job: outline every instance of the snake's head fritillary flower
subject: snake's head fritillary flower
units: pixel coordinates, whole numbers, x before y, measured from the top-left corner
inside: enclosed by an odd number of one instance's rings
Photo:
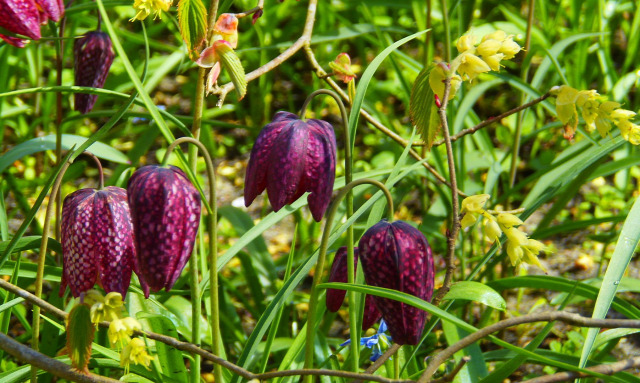
[[[339,282],[344,283],[348,282],[347,251],[347,247],[342,247],[336,252],[329,277],[328,282]],[[365,330],[369,328],[381,318],[381,314],[377,309],[372,295],[366,295],[362,329]],[[337,312],[340,308],[344,300],[346,294],[346,290],[334,289],[327,289],[326,296],[326,304],[329,311],[333,312]],[[354,271],[357,270],[358,260],[358,248],[354,248]]]
[[[134,229],[140,280],[149,286],[143,286],[145,297],[149,297],[149,290],[156,292],[164,288],[169,292],[180,275],[191,255],[200,220],[201,206],[200,194],[181,169],[173,166],[166,167],[155,165],[149,165],[138,169],[132,176],[128,184],[128,195]]]
[[[336,149],[335,135],[332,126],[325,121],[314,119],[303,121],[296,115],[288,112],[278,112],[271,123],[265,126],[260,133],[252,150],[246,174],[244,191],[245,206],[249,206],[257,196],[266,189],[274,211],[280,210],[284,205],[293,203],[306,192],[310,192],[308,199],[310,209],[314,219],[319,222],[322,218],[330,202],[335,177]]]
[[[40,22],[40,17],[37,5],[34,0],[0,0],[0,27],[10,32],[28,37],[34,40],[41,39]],[[7,36],[0,34],[0,38],[6,41],[10,44],[19,47],[25,47],[25,40],[19,38]]]
[[[431,249],[424,235],[417,229],[402,221],[396,221],[392,223],[383,220],[366,231],[360,241],[359,249],[365,277],[367,284],[374,286],[392,289],[415,296],[426,301],[430,301],[434,287],[434,264]],[[422,333],[427,312],[394,300],[378,297],[374,297],[376,304],[388,326],[393,339],[395,343],[417,345]]]
[[[97,88],[102,88],[104,84],[114,57],[111,40],[106,33],[98,31],[94,31],[86,34],[75,42],[74,48],[75,60],[75,85]],[[79,111],[84,114],[88,113],[93,107],[97,99],[97,95],[76,93],[75,96],[75,110]]]
[[[68,284],[74,297],[78,297],[92,288],[97,283],[101,284],[107,293],[116,292],[124,296],[129,286],[134,263],[135,250],[133,240],[133,232],[126,190],[118,187],[110,186],[101,190],[91,189],[81,189],[66,197],[63,204],[61,227],[61,234],[63,254],[63,273],[60,294],[62,296]]]

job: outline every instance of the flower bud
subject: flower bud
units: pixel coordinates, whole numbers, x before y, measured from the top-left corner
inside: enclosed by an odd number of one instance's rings
[[[104,32],[94,31],[86,34],[81,38],[75,41],[74,49],[75,61],[75,85],[97,88],[103,88],[105,81],[114,58],[111,41],[108,35]],[[94,94],[88,94],[76,93],[74,97],[75,99],[75,109],[83,114],[88,113],[93,108],[98,96]]]

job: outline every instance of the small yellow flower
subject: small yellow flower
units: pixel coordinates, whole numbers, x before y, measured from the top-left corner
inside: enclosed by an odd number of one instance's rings
[[[445,86],[444,82],[446,78],[446,73],[443,64],[436,64],[433,68],[429,74],[429,83],[434,93],[442,100],[444,97]],[[449,95],[449,100],[453,99],[460,86],[462,81],[460,76],[453,74],[450,81],[451,85]]]
[[[487,39],[478,45],[476,52],[483,57],[495,55],[500,50],[502,46],[502,42],[497,40],[491,39]]]
[[[636,113],[632,111],[624,109],[614,109],[616,110],[612,111],[610,116],[614,121],[618,122],[624,120],[628,120],[632,118],[636,115]]]
[[[456,46],[459,52],[462,53],[475,47],[475,37],[469,33],[468,34],[461,36],[458,40],[456,44]]]
[[[104,298],[100,292],[94,289],[90,289],[85,293],[84,298],[84,303],[90,306],[92,306],[96,303],[100,303],[104,302]]]
[[[94,303],[91,307],[90,311],[90,315],[92,323],[96,325],[97,325],[102,321],[105,319],[105,307],[103,303]]]
[[[509,60],[513,58],[522,48],[513,40],[513,36],[508,36],[502,43],[502,45],[499,51],[499,52],[504,54],[505,55],[504,59]]]
[[[507,253],[511,262],[512,266],[518,266],[524,256],[524,251],[522,247],[513,242],[509,240],[507,243]]]
[[[162,16],[162,11],[167,12],[172,4],[172,0],[135,0],[133,6],[137,12],[135,17],[129,21],[143,20],[147,17],[153,13],[155,13],[154,19],[159,17],[161,20]]]
[[[487,63],[473,53],[473,50],[468,50],[456,57],[453,61],[451,66],[452,70],[456,71],[460,74],[463,79],[473,80],[478,75],[482,73],[488,72],[492,69]]]
[[[461,204],[461,213],[469,212],[476,213],[482,213],[484,204],[489,200],[490,196],[489,194],[481,194],[477,195],[470,196],[464,199]]]
[[[499,225],[496,221],[494,217],[490,215],[483,221],[485,228],[485,233],[491,242],[499,241],[502,232]]]
[[[133,338],[126,346],[121,353],[121,357],[120,366],[125,367],[125,374],[128,373],[129,367],[132,362],[135,364],[140,364],[149,369],[150,362],[155,358],[147,354],[145,342],[139,338]]]
[[[108,336],[112,347],[120,346],[121,347],[128,342],[129,342],[131,333],[132,333],[127,327],[122,319],[118,319],[111,321],[108,330]]]
[[[478,219],[479,215],[475,213],[468,212],[464,214],[464,215],[460,222],[461,228],[465,229],[474,225]]]
[[[501,67],[500,63],[504,58],[504,54],[500,53],[499,53],[489,56],[482,56],[482,58],[493,71],[500,71],[500,67]]]
[[[507,35],[504,31],[500,30],[499,30],[492,33],[485,35],[482,39],[483,42],[489,40],[496,40],[502,43],[506,38],[507,40]]]
[[[633,123],[628,120],[621,120],[617,125],[621,132],[622,137],[629,142],[634,145],[640,145],[640,126]]]
[[[118,309],[123,307],[124,305],[123,299],[121,294],[117,292],[111,292],[106,295],[106,296],[104,300],[105,305],[113,309]]]
[[[501,213],[497,215],[497,221],[500,226],[505,230],[509,229],[515,226],[523,225],[523,221],[521,219],[514,215],[509,213]]]

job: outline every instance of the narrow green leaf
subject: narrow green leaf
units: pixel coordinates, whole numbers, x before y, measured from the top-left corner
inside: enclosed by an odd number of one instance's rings
[[[506,303],[504,299],[500,294],[490,287],[482,283],[471,281],[461,281],[452,285],[448,293],[444,296],[443,300],[454,300],[458,299],[475,301],[496,309],[503,311],[506,309]]]
[[[21,238],[16,242],[12,252],[17,252],[29,250],[39,249],[41,245],[42,240],[42,236],[28,236]],[[61,254],[62,252],[61,244],[53,238],[49,238],[47,243],[48,248]],[[0,254],[4,253],[8,247],[11,241],[4,241],[0,243]]]
[[[617,291],[621,279],[634,253],[640,239],[640,199],[637,199],[634,204],[624,224],[615,249],[608,266],[594,307],[593,318],[603,319],[606,316]],[[580,367],[585,366],[594,344],[599,328],[591,328],[588,331],[582,351],[580,362]]]
[[[232,82],[233,83],[238,94],[238,99],[241,100],[246,94],[247,83],[244,69],[240,60],[235,51],[231,47],[226,44],[220,44],[216,46],[216,53],[218,56],[223,67],[227,70]]]
[[[198,51],[205,39],[207,31],[207,11],[202,0],[180,0],[178,4],[178,19],[181,35],[186,44],[191,59],[194,60],[198,57]]]
[[[430,66],[421,71],[415,81],[412,89],[410,103],[410,115],[412,123],[415,125],[422,139],[429,149],[430,149],[438,134],[441,130],[441,124],[437,114],[437,107],[435,103],[434,93],[429,83],[429,75],[434,66]]]
[[[16,145],[0,157],[0,173],[10,166],[16,161],[26,156],[39,152],[56,149],[56,136],[53,134],[46,136],[34,138]],[[129,160],[127,156],[118,150],[108,145],[99,142],[95,142],[87,149],[99,158],[118,163],[124,164],[128,164]],[[78,147],[84,143],[88,138],[75,135],[67,134],[63,134],[61,142],[62,150],[68,150],[75,146]]]

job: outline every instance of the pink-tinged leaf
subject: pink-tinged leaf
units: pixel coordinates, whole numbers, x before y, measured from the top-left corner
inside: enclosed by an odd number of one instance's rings
[[[94,337],[95,327],[91,321],[90,314],[90,307],[86,304],[78,304],[73,308],[69,314],[66,331],[66,348],[70,357],[72,366],[82,373],[89,374],[88,365],[91,356],[92,344]]]

